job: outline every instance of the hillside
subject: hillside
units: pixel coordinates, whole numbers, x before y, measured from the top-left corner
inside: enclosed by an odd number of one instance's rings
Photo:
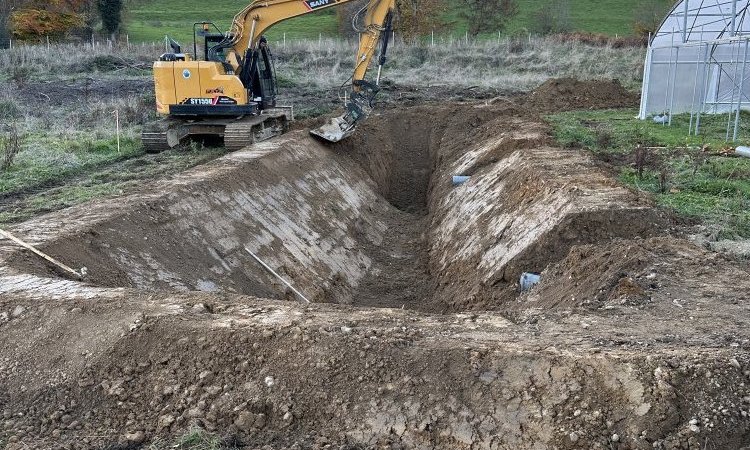
[[[158,1],[144,0],[130,6],[127,15],[126,27],[131,40],[138,42],[160,41],[166,33],[186,45],[192,41],[192,26],[195,21],[210,20],[215,22],[223,29],[227,28],[232,18],[246,3],[245,1],[219,0],[209,2],[193,0],[162,0]],[[589,0],[569,0],[572,25],[576,31],[603,33],[611,35],[627,35],[632,33],[633,2],[621,0],[604,0],[596,2]],[[285,34],[288,39],[315,39],[321,36],[335,36],[337,32],[335,13],[332,9],[278,24],[268,35],[273,40],[281,40]],[[532,27],[534,12],[540,8],[540,2],[533,0],[518,0],[520,13],[508,27],[507,33],[523,32]],[[448,23],[446,30],[435,30],[438,35],[462,35],[465,31],[465,24],[454,10],[445,16]]]

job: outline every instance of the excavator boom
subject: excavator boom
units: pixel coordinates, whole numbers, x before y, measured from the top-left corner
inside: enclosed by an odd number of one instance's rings
[[[353,133],[357,123],[368,116],[372,108],[372,101],[378,90],[382,67],[386,61],[385,57],[392,23],[395,0],[369,0],[367,4],[359,13],[364,15],[360,31],[360,39],[352,81],[352,89],[345,106],[346,111],[342,116],[334,118],[327,124],[315,130],[311,130],[312,134],[331,142],[337,142],[347,137]],[[271,26],[285,20],[319,10],[336,7],[348,3],[354,0],[256,0],[250,4],[234,18],[231,33],[234,37],[232,45],[233,55],[229,58],[236,72],[241,74],[247,68],[240,65],[240,61],[246,61],[265,33]],[[382,42],[376,83],[367,83],[365,79],[372,60],[378,49],[378,42]]]

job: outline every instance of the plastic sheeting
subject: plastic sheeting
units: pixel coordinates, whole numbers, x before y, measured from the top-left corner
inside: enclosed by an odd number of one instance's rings
[[[750,109],[750,64],[745,64],[750,55],[747,42],[750,37],[750,20],[747,16],[750,0],[683,0],[674,7],[650,42],[645,64],[640,116],[644,119],[655,114],[696,112],[705,113],[720,113],[740,109]]]

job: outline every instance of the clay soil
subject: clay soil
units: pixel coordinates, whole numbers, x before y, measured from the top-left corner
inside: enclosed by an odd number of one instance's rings
[[[683,240],[680,228],[646,196],[622,187],[587,154],[556,148],[539,114],[550,110],[632,106],[636,99],[616,82],[552,80],[528,96],[459,103],[383,108],[345,142],[329,147],[314,140],[303,130],[225,157],[114,203],[95,202],[28,221],[12,230],[68,264],[89,269],[84,283],[68,279],[33,255],[8,245],[0,248],[0,448],[155,449],[195,428],[220,437],[226,447],[259,448],[739,449],[750,444],[750,278],[746,265]],[[244,247],[251,248],[314,301],[306,306],[248,257]],[[520,292],[518,281],[523,272],[541,273],[542,282],[529,292]],[[471,176],[465,184],[453,185],[452,175]]]

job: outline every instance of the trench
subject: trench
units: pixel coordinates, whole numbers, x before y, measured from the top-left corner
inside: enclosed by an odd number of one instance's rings
[[[617,187],[586,158],[545,147],[544,128],[511,110],[465,106],[461,112],[420,107],[383,113],[369,119],[352,138],[330,147],[299,131],[248,148],[189,171],[120,202],[73,208],[46,223],[28,223],[30,229],[52,229],[65,222],[65,235],[47,237],[42,249],[73,267],[87,267],[87,284],[104,287],[125,287],[151,291],[208,292],[293,300],[295,295],[255,262],[245,249],[252,251],[313,301],[367,307],[409,309],[436,312],[499,308],[518,298],[517,279],[523,271],[540,272],[549,264],[563,259],[572,246],[623,237],[646,236],[664,226],[652,209],[635,204],[625,189]],[[9,265],[22,272],[46,276],[59,276],[36,258],[20,252],[9,259]],[[450,184],[454,174],[471,174],[471,180],[461,187]]]

